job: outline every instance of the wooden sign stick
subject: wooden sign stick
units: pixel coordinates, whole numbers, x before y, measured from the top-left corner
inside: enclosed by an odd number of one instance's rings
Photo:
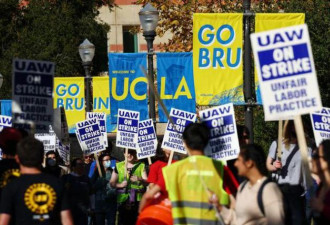
[[[151,157],[148,157],[148,164],[151,165],[152,164]]]
[[[94,157],[96,162],[97,170],[98,168],[99,177],[102,177],[102,174],[99,162],[97,155],[97,153],[94,153]]]
[[[127,170],[128,158],[127,159],[128,152],[128,148],[125,148],[125,165],[124,176],[124,180],[128,179],[126,178],[127,174]]]
[[[282,145],[283,133],[283,121],[281,120],[279,120],[278,129],[278,135],[277,150],[277,158],[280,162],[281,160]]]
[[[312,184],[312,179],[310,170],[309,166],[308,157],[308,150],[304,132],[301,116],[299,115],[298,115],[294,117],[294,123],[298,141],[299,148],[301,153],[302,167],[305,173],[305,176],[307,187],[310,187]]]

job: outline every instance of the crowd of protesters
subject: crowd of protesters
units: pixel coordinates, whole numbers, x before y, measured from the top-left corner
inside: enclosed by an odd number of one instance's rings
[[[198,123],[193,123],[187,126],[183,133],[183,142],[189,156],[181,156],[172,160],[169,150],[161,149],[161,139],[151,165],[138,160],[135,149],[125,151],[125,161],[115,161],[108,149],[96,155],[89,155],[72,159],[70,167],[64,166],[56,151],[44,152],[43,144],[23,130],[12,128],[4,128],[0,133],[0,147],[3,154],[0,163],[0,225],[15,224],[72,224],[83,225],[92,224],[96,225],[189,224],[229,224],[233,225],[266,224],[273,225],[280,224],[315,225],[330,224],[330,140],[325,140],[317,147],[308,150],[311,160],[311,170],[313,178],[313,186],[309,186],[306,181],[307,174],[303,168],[301,152],[299,148],[293,122],[289,121],[286,125],[282,143],[275,141],[271,144],[267,157],[263,148],[256,144],[249,144],[249,131],[243,126],[237,126],[240,148],[238,159],[229,161],[227,165],[221,161],[214,160],[204,155],[204,151],[209,139],[208,127]],[[165,205],[171,216],[171,222],[165,222],[165,215],[151,207]],[[155,216],[146,219],[145,212],[152,208]],[[277,153],[278,145],[281,145],[281,158]]]

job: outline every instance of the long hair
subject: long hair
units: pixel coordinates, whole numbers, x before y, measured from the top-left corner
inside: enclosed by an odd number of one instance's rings
[[[104,157],[109,156],[110,158],[110,155],[106,153],[102,154],[101,154],[98,159],[99,160],[100,170],[101,168],[102,177],[106,176],[105,175],[106,169],[105,167],[104,169],[103,162]]]
[[[287,124],[286,125],[285,127],[284,125],[284,138],[283,142],[285,146],[286,149],[288,150],[290,148],[290,144],[294,141],[296,141],[297,138],[295,130],[294,122],[291,120],[289,120]]]

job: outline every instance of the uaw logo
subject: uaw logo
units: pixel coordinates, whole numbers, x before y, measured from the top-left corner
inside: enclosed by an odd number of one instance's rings
[[[32,184],[26,191],[24,196],[24,200],[25,204],[30,211],[32,212],[40,215],[47,214],[52,211],[55,205],[56,201],[56,194],[53,188],[47,184],[43,183],[35,183],[37,184]],[[48,218],[49,218],[48,215],[47,216],[35,217],[34,218],[41,220]]]
[[[19,169],[9,169],[4,172],[0,178],[0,188],[4,188],[11,180],[20,176],[20,172]]]

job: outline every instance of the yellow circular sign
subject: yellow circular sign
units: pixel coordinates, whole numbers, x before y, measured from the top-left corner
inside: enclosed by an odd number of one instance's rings
[[[18,169],[9,169],[5,171],[2,175],[0,179],[0,188],[2,188],[7,185],[9,181],[13,178],[16,178],[20,176],[20,170]]]
[[[43,183],[35,183],[37,184],[32,184],[26,191],[24,197],[24,201],[29,210],[37,214],[46,214],[53,209],[56,202],[56,194],[53,188],[47,184]]]

